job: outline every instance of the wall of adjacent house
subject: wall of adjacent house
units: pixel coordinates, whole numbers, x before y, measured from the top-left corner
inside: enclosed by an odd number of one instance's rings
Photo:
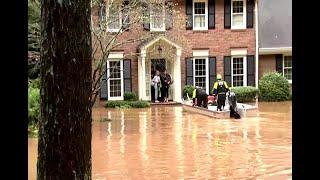
[[[215,0],[215,25],[214,29],[210,29],[203,31],[186,30],[186,0],[173,0],[174,5],[173,22],[173,27],[165,32],[165,36],[182,47],[181,64],[181,84],[183,88],[186,83],[186,58],[192,57],[192,50],[201,49],[209,49],[209,56],[213,56],[216,57],[216,71],[223,76],[224,72],[224,56],[231,56],[231,48],[247,48],[247,55],[255,55],[255,23],[253,23],[253,27],[241,30],[236,30],[226,29],[224,26],[224,0]],[[126,57],[131,59],[132,83],[132,90],[138,95],[138,57],[132,54],[139,51],[139,43],[132,43],[132,44],[119,47],[118,50],[123,50]],[[135,30],[130,30],[122,34],[121,39],[125,39],[131,37],[140,35],[144,33],[151,33],[144,29],[142,25]],[[98,20],[98,13],[97,9],[92,9],[92,18],[95,24]]]
[[[259,68],[258,66],[259,70],[258,69],[259,73],[259,80],[262,77],[264,73],[273,72],[271,71],[276,71],[276,62],[275,55],[273,54],[269,55],[259,55]]]

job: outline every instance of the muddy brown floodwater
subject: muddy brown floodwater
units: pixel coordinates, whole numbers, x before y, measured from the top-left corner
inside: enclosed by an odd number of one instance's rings
[[[259,102],[259,117],[245,118],[240,120],[220,119],[214,119],[201,115],[184,112],[181,106],[158,106],[145,109],[130,109],[124,110],[97,108],[93,111],[94,117],[92,141],[92,176],[94,180],[113,179],[203,179],[292,179],[292,107],[291,102],[266,103]],[[35,179],[36,175],[37,139],[29,138],[28,163],[29,179]],[[99,122],[102,117],[112,118],[110,122]]]

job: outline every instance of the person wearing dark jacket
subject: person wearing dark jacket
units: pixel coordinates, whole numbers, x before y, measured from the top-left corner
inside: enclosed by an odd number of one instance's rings
[[[173,82],[170,75],[167,73],[166,69],[165,69],[161,77],[160,76],[161,84],[161,93],[162,99],[164,102],[168,102],[169,92],[169,90],[170,86]]]
[[[215,82],[213,86],[212,93],[216,98],[217,96],[217,111],[222,111],[224,109],[226,97],[226,94],[229,90],[229,88],[226,82],[222,80],[222,77],[219,73],[217,76],[217,82]]]
[[[192,95],[193,101],[194,106],[195,104],[199,107],[209,108],[208,107],[208,95],[205,90],[201,87],[199,87],[197,86],[193,91],[193,97]]]

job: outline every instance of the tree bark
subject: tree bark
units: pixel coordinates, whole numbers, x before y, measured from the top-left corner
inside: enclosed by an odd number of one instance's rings
[[[91,16],[90,0],[42,0],[41,13],[41,68],[40,72],[41,76],[41,116],[39,124],[39,137],[37,171],[37,180],[43,180],[48,179],[52,180],[57,179],[75,179],[84,180],[91,179],[91,122],[92,124],[91,116],[92,112],[91,107],[92,73],[92,59],[91,34],[90,27],[91,21],[90,14]]]

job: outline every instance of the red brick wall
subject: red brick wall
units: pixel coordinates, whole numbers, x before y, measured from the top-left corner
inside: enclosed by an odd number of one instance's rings
[[[186,79],[185,70],[185,57],[192,57],[192,50],[202,48],[209,49],[209,56],[216,56],[217,60],[217,73],[223,74],[223,56],[230,56],[230,48],[248,48],[248,55],[255,55],[255,28],[256,27],[242,30],[236,30],[224,29],[224,0],[216,0],[215,13],[215,29],[210,29],[206,31],[200,31],[186,30],[185,24],[185,20],[177,20],[180,18],[185,18],[185,0],[174,0],[174,4],[178,4],[174,7],[173,22],[174,20],[173,28],[170,30],[165,32],[168,39],[173,41],[182,47],[181,64],[181,79],[182,89],[185,84]],[[131,56],[132,64],[132,72],[133,74],[132,79],[133,91],[138,94],[138,60],[137,56]],[[143,30],[142,25],[135,31],[131,30],[123,33],[121,38],[127,39],[125,38],[136,36],[140,33],[150,33]],[[118,49],[123,50],[125,54],[136,52],[139,44],[138,43],[134,43]],[[93,10],[93,21],[97,23],[98,16],[97,12]]]
[[[259,55],[259,66],[258,64],[259,72],[259,80],[263,75],[263,74],[268,72],[275,71],[276,71],[276,64],[275,55]]]

